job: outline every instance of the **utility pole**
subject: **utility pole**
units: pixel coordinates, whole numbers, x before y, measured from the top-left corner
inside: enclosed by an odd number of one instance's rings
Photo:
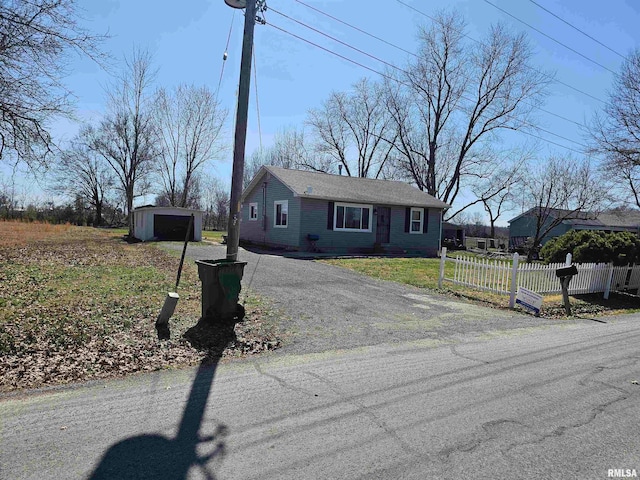
[[[250,87],[251,63],[252,59],[254,28],[256,20],[256,0],[246,0],[244,32],[241,59],[241,63],[235,131],[232,178],[229,214],[226,260],[231,261],[237,261],[239,245],[239,234],[241,211],[240,207],[243,182],[246,136]],[[242,8],[243,0],[224,0],[228,5],[237,8]]]

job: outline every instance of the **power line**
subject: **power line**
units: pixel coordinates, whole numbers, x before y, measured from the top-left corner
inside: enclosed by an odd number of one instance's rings
[[[220,88],[223,76],[225,66],[228,55],[228,49],[232,32],[234,19],[235,19],[235,11],[234,9],[232,18],[230,23],[230,27],[224,53],[223,54],[223,59],[219,81],[216,91],[216,100],[217,102],[218,95]]]
[[[331,50],[311,41],[297,35],[273,24],[274,23],[266,22],[266,24],[280,31],[296,38],[315,47],[327,52],[340,58],[356,65],[360,67],[389,79],[396,81],[398,80],[388,75],[383,73],[358,62],[351,59]]]
[[[255,51],[255,45],[252,50],[253,62],[254,86],[256,101],[257,124],[258,128],[259,138],[260,151],[262,151],[263,145],[262,141],[261,122],[259,104],[258,90],[257,75],[257,69]]]
[[[307,24],[291,17],[272,8],[270,8],[270,12],[271,11],[288,19],[302,26],[315,32],[340,44],[371,58],[397,70],[405,71],[395,65],[366,52],[348,43],[338,39]]]
[[[402,69],[381,59],[340,40],[304,23],[282,13],[272,8],[271,10],[278,14],[339,43],[345,46],[387,65],[406,74],[406,72]],[[314,7],[310,6],[299,0],[295,0],[299,3],[311,9],[336,21],[384,43],[392,46],[418,58],[418,55],[391,43],[364,30],[341,20]],[[527,102],[526,103],[541,111],[573,124],[579,127],[583,126],[582,124],[556,113],[550,111],[538,106],[532,105]],[[470,37],[469,38],[481,44],[482,43]]]
[[[284,33],[304,42],[342,59],[376,74],[405,86],[411,86],[406,83],[389,75],[367,66],[307,39],[280,27],[270,22],[266,22],[264,23]],[[583,153],[571,147],[569,147],[524,130],[517,130],[517,132],[525,134],[576,153]],[[568,138],[540,128],[527,122],[521,122],[524,124],[538,130],[544,131],[550,134],[576,144],[584,148],[587,148],[585,146],[575,141]],[[473,102],[473,101],[463,96],[460,98]]]
[[[553,82],[557,83],[566,87],[603,104],[607,104],[605,101],[595,96],[577,88],[567,83],[557,79],[550,75],[544,72],[533,67],[527,65],[527,69],[528,68],[544,76]],[[410,5],[401,0],[395,0],[399,3],[421,15],[435,22],[440,23],[440,21],[434,17],[433,17]],[[463,36],[481,45],[485,45],[482,42],[461,31],[459,31]]]
[[[618,74],[604,65],[598,62],[576,50],[562,42],[547,34],[541,30],[533,26],[514,15],[505,10],[488,0],[483,0],[488,4],[492,6],[500,11],[516,20],[549,39],[583,58],[609,72],[615,75]]]
[[[346,22],[338,18],[320,10],[299,0],[294,0],[298,3],[327,17],[333,20],[349,27],[357,31],[388,45],[397,49],[412,56],[417,57],[416,54],[386,40],[372,34],[360,28]]]
[[[372,58],[391,67],[404,73],[407,73],[398,67],[353,46],[336,38],[318,30],[304,23],[275,10],[271,9],[273,11],[301,25],[356,51]],[[333,16],[314,7],[310,6],[299,0],[295,1],[317,12],[330,18],[355,30],[379,41],[389,45],[413,56],[418,57],[415,53],[411,52],[400,47],[370,33],[360,28],[343,21]],[[575,121],[556,113],[550,111],[538,106],[534,106],[534,108],[580,127],[584,126]],[[470,37],[469,38],[481,44],[482,43]],[[545,75],[544,72],[538,72]]]
[[[595,38],[559,16],[543,6],[538,3],[534,0],[528,0],[532,3],[567,25],[585,36],[608,50],[624,59],[627,57],[617,51],[601,42]]]

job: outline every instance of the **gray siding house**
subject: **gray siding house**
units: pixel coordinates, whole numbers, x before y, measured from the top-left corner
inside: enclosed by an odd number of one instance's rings
[[[595,230],[609,233],[627,231],[638,234],[640,230],[640,211],[635,210],[621,211],[611,211],[599,213],[564,210],[560,209],[549,209],[548,215],[544,216],[545,221],[540,231],[546,231],[551,225],[556,223],[540,241],[543,245],[551,239],[562,235],[571,230]],[[536,208],[532,208],[508,221],[509,225],[509,246],[513,249],[525,244],[528,238],[535,235],[537,217]]]
[[[359,178],[321,173],[286,169],[272,166],[263,166],[243,192],[240,231],[240,241],[296,250],[344,253],[360,253],[379,252],[436,255],[440,245],[443,212],[449,205],[403,182]]]

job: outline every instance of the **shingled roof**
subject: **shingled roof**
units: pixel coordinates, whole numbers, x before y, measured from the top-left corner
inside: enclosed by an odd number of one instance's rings
[[[249,193],[262,179],[268,172],[290,189],[296,196],[308,198],[355,203],[422,207],[448,209],[449,205],[422,191],[402,181],[398,181],[371,179],[337,175],[307,171],[288,169],[272,166],[263,166],[243,192],[242,202]]]
[[[562,223],[571,225],[575,228],[594,228],[598,229],[619,228],[640,228],[640,211],[634,210],[628,210],[622,211],[612,210],[598,213],[594,212],[584,212],[549,208],[548,215],[553,218],[564,217]],[[524,216],[534,213],[537,207],[534,207],[508,221],[510,223]]]

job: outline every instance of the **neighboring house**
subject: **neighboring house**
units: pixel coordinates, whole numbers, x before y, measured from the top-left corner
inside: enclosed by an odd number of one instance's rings
[[[461,248],[465,246],[465,230],[463,226],[451,223],[452,222],[443,222],[442,227],[442,235],[441,240],[443,245],[448,247],[452,249]]]
[[[449,205],[403,182],[398,181],[378,180],[287,169],[271,166],[263,166],[243,192],[240,241],[299,250],[318,250],[326,252],[346,253],[367,252],[412,253],[428,255],[436,255],[440,247],[442,215]]]
[[[163,240],[184,241],[186,236],[186,230],[189,223],[190,215],[194,213],[194,222],[190,238],[191,241],[202,241],[202,218],[203,212],[199,210],[175,207],[157,207],[148,205],[140,207],[134,209],[134,237],[142,241],[155,240]]]
[[[628,231],[638,234],[640,230],[640,211],[631,210],[625,211],[610,211],[601,213],[583,212],[572,212],[568,210],[550,209],[548,217],[541,231],[545,230],[553,223],[561,219],[560,223],[552,228],[541,240],[542,244],[571,230],[595,230],[607,232],[615,232]],[[537,208],[532,208],[509,221],[509,247],[513,249],[524,245],[528,238],[535,236]]]

